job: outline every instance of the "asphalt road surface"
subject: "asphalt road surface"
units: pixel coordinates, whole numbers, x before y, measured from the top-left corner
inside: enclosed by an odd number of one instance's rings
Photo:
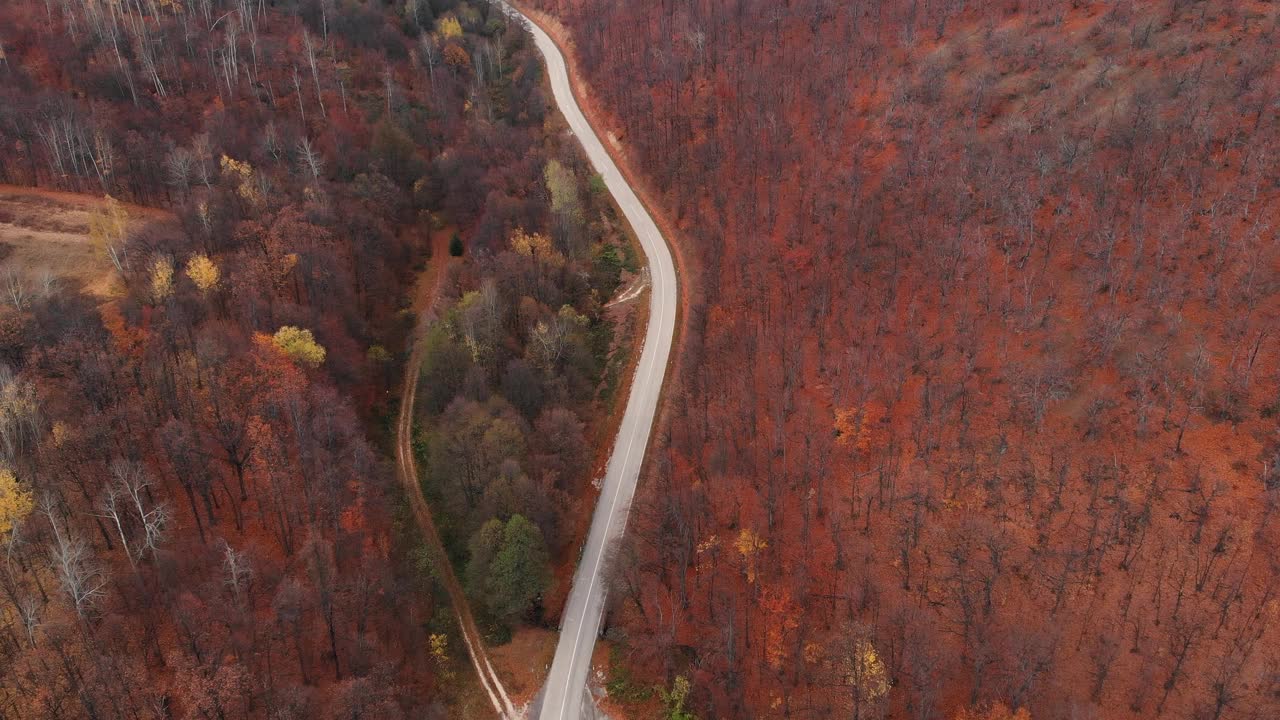
[[[608,549],[623,534],[655,416],[672,342],[677,310],[677,278],[673,259],[659,230],[585,118],[573,95],[564,59],[558,47],[543,30],[511,8],[511,14],[524,20],[546,62],[555,102],[632,227],[646,254],[651,275],[650,314],[642,351],[631,388],[629,399],[607,468],[598,503],[562,619],[559,642],[536,715],[543,720],[573,720],[594,715],[593,701],[586,688],[590,661],[601,623],[605,591],[602,583]]]

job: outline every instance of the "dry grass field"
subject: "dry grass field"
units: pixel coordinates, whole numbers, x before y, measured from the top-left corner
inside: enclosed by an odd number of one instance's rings
[[[100,197],[5,185],[0,185],[0,290],[4,294],[3,305],[11,305],[10,286],[14,279],[25,284],[26,293],[40,292],[48,283],[69,282],[79,285],[88,293],[104,298],[111,296],[116,277],[116,271],[104,249],[95,246],[89,235],[90,215],[103,207],[105,200]],[[127,206],[132,230],[149,222],[173,222],[170,213],[137,206]]]

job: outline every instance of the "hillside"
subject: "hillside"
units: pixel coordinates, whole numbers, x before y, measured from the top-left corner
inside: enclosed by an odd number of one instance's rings
[[[624,664],[644,682],[692,681],[688,705],[701,717],[953,717],[967,708],[1025,708],[1033,718],[1268,718],[1280,714],[1275,606],[1280,394],[1280,246],[1277,242],[1277,8],[1267,2],[932,2],[538,0],[532,3],[564,24],[598,119],[621,143],[679,234],[692,294],[663,440],[652,453],[613,583],[612,634]]]
[[[535,628],[514,647],[536,647],[554,619],[555,568],[572,563],[573,542],[590,511],[591,469],[627,372],[631,310],[605,305],[638,268],[624,228],[544,90],[543,66],[526,33],[486,2],[337,0],[101,2],[14,0],[0,7],[0,718],[489,718],[439,564],[452,561],[485,642],[500,646],[523,629]],[[420,473],[403,479],[423,486],[449,557],[426,546],[392,461],[398,414]],[[494,653],[519,702],[536,691],[532,660]],[[404,375],[418,382],[417,403],[398,412]],[[423,358],[421,374],[406,369],[408,357]]]

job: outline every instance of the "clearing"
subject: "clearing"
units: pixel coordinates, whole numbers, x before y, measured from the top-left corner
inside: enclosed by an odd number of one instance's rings
[[[31,292],[47,281],[68,280],[78,284],[87,293],[104,298],[111,295],[117,273],[105,253],[94,246],[89,235],[90,214],[105,204],[103,197],[0,184],[0,277],[9,278],[11,270],[24,280]],[[173,216],[169,212],[125,204],[129,214],[131,232],[148,223],[172,221]]]

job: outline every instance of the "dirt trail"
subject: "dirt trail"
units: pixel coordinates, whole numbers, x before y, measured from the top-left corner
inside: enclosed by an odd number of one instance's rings
[[[499,717],[513,719],[519,716],[489,660],[466,597],[445,551],[421,488],[412,447],[412,431],[418,376],[422,358],[421,346],[417,341],[433,319],[440,286],[453,259],[448,254],[448,233],[440,232],[434,237],[431,269],[421,280],[415,294],[415,307],[419,313],[419,321],[412,340],[413,348],[405,370],[405,377],[397,426],[396,451],[398,473],[438,575],[449,595],[469,656],[487,695]]]

